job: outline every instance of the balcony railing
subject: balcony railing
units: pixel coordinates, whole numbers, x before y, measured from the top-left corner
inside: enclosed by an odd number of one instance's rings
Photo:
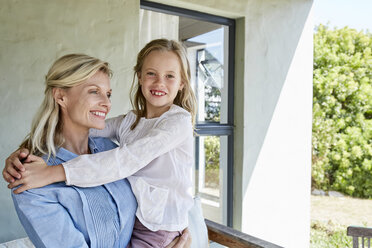
[[[210,240],[217,243],[228,247],[239,248],[284,248],[274,244],[260,239],[241,232],[234,229],[217,223],[206,219],[205,220],[208,230],[208,235]]]

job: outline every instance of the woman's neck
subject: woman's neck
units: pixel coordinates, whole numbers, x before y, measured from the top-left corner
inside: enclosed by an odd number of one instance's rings
[[[89,130],[83,131],[73,132],[72,130],[68,130],[64,129],[62,132],[65,140],[63,144],[62,143],[62,147],[78,155],[86,154],[90,153],[89,147],[88,144]]]

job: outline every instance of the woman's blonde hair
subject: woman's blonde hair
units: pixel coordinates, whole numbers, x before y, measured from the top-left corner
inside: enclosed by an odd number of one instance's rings
[[[190,69],[189,62],[187,58],[187,54],[185,48],[178,42],[173,40],[163,39],[156,39],[146,44],[144,48],[140,51],[137,57],[137,62],[134,68],[134,73],[133,82],[131,88],[131,102],[137,116],[136,121],[132,124],[131,129],[133,130],[139,122],[140,118],[146,116],[146,100],[142,93],[141,88],[138,81],[138,76],[141,72],[144,62],[147,56],[153,51],[164,51],[172,52],[177,55],[181,66],[181,79],[184,85],[183,89],[179,91],[173,103],[179,106],[191,113],[193,125],[195,121],[196,109],[196,99],[190,83]]]
[[[56,60],[49,70],[45,78],[46,87],[44,93],[45,95],[42,103],[33,119],[30,133],[26,137],[20,146],[20,147],[29,149],[31,153],[38,155],[43,155],[47,154],[49,159],[50,155],[56,156],[56,148],[60,147],[64,141],[62,134],[63,122],[62,124],[60,106],[56,102],[53,96],[53,89],[56,88],[67,89],[79,85],[85,80],[93,76],[97,71],[101,71],[111,77],[112,73],[107,62],[102,61],[96,58],[83,54],[68,54]]]

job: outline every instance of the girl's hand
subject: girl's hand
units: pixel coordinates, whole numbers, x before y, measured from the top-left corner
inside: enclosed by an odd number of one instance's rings
[[[13,192],[17,194],[29,189],[42,187],[49,184],[59,181],[64,181],[64,170],[62,165],[52,166],[48,166],[42,158],[32,155],[28,155],[28,162],[23,164],[25,171],[20,171],[21,179],[16,180],[8,185],[8,188],[13,188],[17,186],[22,185]]]
[[[29,162],[27,159],[30,150],[23,148],[14,152],[7,158],[5,162],[5,166],[2,172],[3,176],[3,177],[8,183],[12,183],[16,180],[21,178],[21,176],[20,172],[25,171],[25,169],[22,163],[23,162]]]

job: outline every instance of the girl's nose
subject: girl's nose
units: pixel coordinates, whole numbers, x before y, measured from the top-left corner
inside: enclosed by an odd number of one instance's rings
[[[154,82],[154,83],[159,84],[164,84],[164,79],[165,81],[164,77],[160,76],[158,76]]]

